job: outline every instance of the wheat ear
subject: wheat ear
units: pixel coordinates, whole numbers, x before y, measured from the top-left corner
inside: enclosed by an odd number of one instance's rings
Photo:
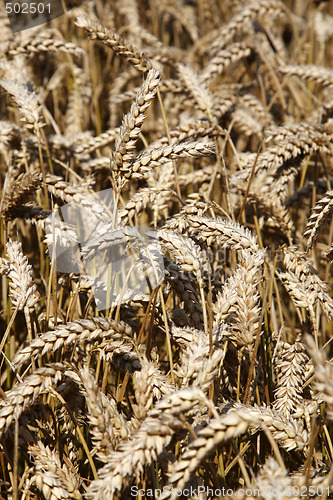
[[[276,362],[275,369],[277,373],[277,382],[275,392],[275,400],[273,406],[278,412],[290,413],[295,411],[298,404],[301,404],[303,400],[302,393],[302,386],[305,381],[305,372],[304,368],[309,359],[305,352],[304,345],[300,342],[296,342],[292,345],[284,342],[279,357]]]
[[[96,500],[101,500],[112,496],[116,491],[120,491],[128,482],[130,478],[142,472],[145,464],[149,464],[158,457],[169,443],[176,430],[184,428],[185,423],[182,416],[198,405],[205,405],[209,403],[201,390],[197,388],[189,388],[172,393],[160,400],[150,412],[138,430],[134,431],[131,439],[120,444],[117,451],[109,453],[108,462],[99,472],[99,479],[92,482],[89,487],[86,497]]]
[[[274,437],[280,441],[288,450],[297,447],[295,440],[296,436],[301,449],[306,443],[303,436],[298,434],[300,430],[294,421],[280,418],[277,413],[270,411],[263,407],[254,408],[238,404],[226,414],[211,420],[207,426],[198,432],[198,436],[190,444],[181,459],[171,466],[170,477],[166,488],[160,498],[164,500],[168,499],[172,500],[176,500],[177,496],[177,492],[183,489],[191,478],[194,472],[200,465],[216,448],[219,445],[242,434],[251,428],[266,427],[272,431]]]
[[[41,181],[41,174],[37,172],[31,173],[23,173],[10,185],[7,191],[5,191],[1,204],[1,217],[8,220],[14,218],[22,213],[24,210],[33,193],[40,187]]]
[[[94,452],[102,462],[105,462],[109,452],[116,447],[120,439],[126,439],[129,435],[129,430],[127,422],[118,411],[115,403],[111,398],[102,393],[93,376],[87,367],[77,372],[82,382],[82,391],[85,396],[87,402],[89,427],[92,436],[92,440],[94,447]]]
[[[34,92],[29,90],[28,86],[24,85],[20,82],[11,80],[5,77],[4,79],[0,80],[0,84],[14,99],[20,111],[22,120],[28,129],[33,129],[38,134],[41,128],[44,124],[41,113],[41,107],[38,95]]]
[[[64,366],[59,363],[51,366],[36,369],[33,374],[27,377],[13,388],[6,393],[6,399],[0,402],[0,438],[14,420],[18,420],[23,411],[34,403],[41,393],[46,391],[59,381],[63,375],[64,370]]]
[[[330,217],[333,211],[333,191],[327,191],[324,197],[318,202],[314,208],[312,213],[308,221],[304,234],[305,237],[308,237],[307,248],[309,249],[313,246],[316,241],[318,237],[319,231],[322,226]]]
[[[255,253],[259,251],[259,247],[256,238],[249,229],[245,228],[237,223],[219,218],[212,219],[195,215],[188,215],[186,219],[192,233],[201,239],[205,239],[209,246],[214,240],[223,246],[227,246],[235,249],[236,250],[247,249]]]
[[[79,27],[84,28],[90,36],[92,40],[102,41],[106,45],[114,50],[119,55],[120,55],[130,62],[135,68],[144,73],[148,71],[152,68],[152,64],[144,55],[141,51],[127,41],[117,33],[113,32],[98,22],[82,16],[79,16],[74,23]]]
[[[30,485],[36,484],[37,488],[43,495],[46,500],[63,500],[72,498],[81,499],[82,497],[79,491],[80,481],[78,477],[74,475],[66,464],[61,464],[60,458],[57,452],[44,445],[40,440],[37,443],[29,447],[29,454],[34,458],[34,474],[30,481]]]
[[[239,265],[235,273],[227,280],[221,293],[218,295],[217,302],[214,308],[216,312],[215,319],[215,328],[222,322],[230,323],[230,330],[227,334],[239,347],[246,346],[251,350],[255,340],[259,326],[260,316],[260,310],[259,306],[260,296],[258,292],[258,288],[260,275],[260,269],[264,261],[265,252],[263,251],[252,254],[249,251],[243,250],[241,256]]]
[[[11,280],[10,287],[10,291],[13,305],[17,307],[19,310],[23,310],[26,306],[29,310],[34,307],[39,299],[39,295],[36,286],[33,281],[32,272],[32,266],[28,263],[28,259],[22,252],[22,247],[21,242],[13,241],[9,238],[6,246],[9,265],[9,269],[8,276]]]
[[[72,345],[76,342],[80,341],[92,343],[100,339],[111,337],[115,341],[120,340],[125,337],[132,335],[132,330],[129,325],[123,322],[117,322],[108,318],[97,317],[92,319],[82,319],[63,325],[58,326],[52,331],[45,333],[28,343],[29,344],[16,354],[13,360],[14,365],[17,369],[32,358],[43,355],[49,352],[54,352],[66,346]]]
[[[145,150],[135,158],[127,168],[122,167],[115,170],[120,170],[122,176],[126,179],[133,177],[139,178],[141,177],[151,170],[151,168],[155,168],[160,166],[171,160],[175,160],[179,158],[200,158],[206,156],[212,156],[215,152],[215,145],[212,143],[190,142],[189,143],[185,142],[185,143],[166,145],[152,151],[151,150],[145,151]]]
[[[134,103],[132,105],[128,114],[124,116],[120,129],[115,142],[115,150],[113,156],[113,160],[117,168],[125,170],[129,168],[134,156],[133,152],[142,127],[143,122],[145,118],[145,113],[149,107],[157,91],[157,88],[160,80],[158,71],[151,69],[147,74],[146,78],[139,90]]]
[[[296,76],[302,79],[313,81],[319,84],[324,87],[333,85],[333,70],[325,67],[308,64],[304,65],[287,65],[279,67],[279,71],[283,74],[289,76]]]
[[[314,366],[314,386],[316,390],[320,393],[320,397],[331,406],[333,405],[333,366],[331,362],[326,360],[326,356],[323,350],[318,348],[314,339],[309,335],[307,335],[304,340],[308,352],[312,359]]]

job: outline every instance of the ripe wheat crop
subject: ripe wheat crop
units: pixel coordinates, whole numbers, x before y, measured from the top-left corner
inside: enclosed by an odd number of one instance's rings
[[[286,0],[87,0],[48,24],[13,34],[0,1],[0,499],[78,499],[189,498],[202,500],[220,498],[333,498],[333,367],[332,363],[333,277],[333,2]],[[138,276],[146,279],[146,290],[134,287]],[[131,257],[131,268],[121,267],[126,255]],[[107,265],[107,281],[97,271]],[[104,200],[112,191],[113,205]],[[127,274],[125,281],[119,281],[124,268]]]

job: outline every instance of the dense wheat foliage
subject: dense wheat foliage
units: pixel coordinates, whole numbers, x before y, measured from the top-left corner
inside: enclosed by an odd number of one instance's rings
[[[196,498],[333,498],[333,366],[331,362],[333,330],[332,268],[333,252],[333,2],[306,0],[88,0],[46,25],[13,34],[4,11],[0,12],[0,333],[0,499],[63,499]],[[119,285],[119,275],[110,264],[109,281],[92,283],[84,271],[90,261],[97,268],[113,254],[123,258],[131,243],[140,252],[127,275],[152,271],[146,292]],[[68,203],[79,208],[87,227],[90,218],[99,222],[86,240],[55,214]],[[118,300],[100,308],[96,289],[110,297],[111,284],[118,284]],[[112,212],[99,201],[97,193],[111,189],[116,203]],[[148,228],[155,242],[150,247],[137,227]],[[161,276],[157,275],[157,259],[163,263]],[[59,241],[66,252],[57,256]]]

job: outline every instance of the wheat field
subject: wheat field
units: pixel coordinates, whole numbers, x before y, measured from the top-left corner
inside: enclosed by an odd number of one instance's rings
[[[333,259],[333,5],[331,1],[282,0],[87,0],[48,24],[13,34],[2,2],[0,6],[0,263],[1,285],[0,308],[0,499],[26,500],[158,498],[162,499],[255,498],[259,499],[332,498],[333,478],[332,412],[333,400],[332,329],[333,311],[331,263]],[[134,270],[146,277],[148,263],[155,272],[159,255],[163,273],[157,283],[147,280],[147,290],[130,290],[118,285],[120,299],[99,307],[96,292],[99,285],[110,299],[111,282],[116,283],[120,273],[110,272],[110,282],[95,284],[80,269],[80,261],[102,267],[113,251],[127,253],[132,241],[142,256],[133,260],[128,277]],[[101,222],[83,243],[56,213],[75,204],[86,225],[93,220]],[[97,194],[106,190],[114,195],[114,217],[106,216]],[[154,239],[153,247],[147,247],[137,228],[146,227]],[[69,261],[55,252],[60,239]],[[74,242],[79,255],[70,254]]]

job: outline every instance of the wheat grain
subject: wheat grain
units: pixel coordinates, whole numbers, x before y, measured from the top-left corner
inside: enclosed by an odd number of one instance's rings
[[[191,443],[187,451],[183,456],[181,460],[173,465],[167,487],[160,498],[164,500],[168,498],[173,499],[177,498],[177,491],[183,489],[200,463],[220,444],[245,432],[251,426],[258,425],[259,420],[245,411],[231,411],[227,414],[211,421],[208,426],[203,429],[198,433],[198,437]]]
[[[75,146],[74,149],[75,154],[78,155],[91,153],[98,149],[102,148],[108,145],[113,142],[119,133],[119,127],[114,129],[110,129],[96,137],[93,137],[87,141],[82,142],[82,143]]]
[[[170,285],[176,292],[184,303],[184,308],[188,313],[195,328],[201,328],[202,324],[202,310],[197,293],[193,286],[189,277],[183,273],[176,263],[167,259],[164,260],[165,270],[165,278]]]
[[[133,404],[133,409],[135,417],[140,421],[146,418],[147,414],[153,403],[153,398],[159,399],[164,396],[175,390],[175,388],[159,370],[157,364],[149,361],[145,356],[141,361],[141,370],[136,372],[133,376],[134,389],[135,393],[136,404]]]
[[[73,66],[72,70],[74,85],[73,89],[69,95],[67,108],[65,117],[66,133],[72,137],[76,136],[86,129],[89,121],[89,113],[86,113],[91,101],[92,93],[91,85],[89,78],[83,70],[77,66]]]
[[[192,68],[183,64],[179,64],[178,69],[180,77],[184,84],[193,96],[195,102],[199,109],[205,113],[209,118],[212,116],[213,100],[212,96],[209,90],[204,81],[200,79],[199,75],[194,72]]]
[[[204,335],[202,331],[196,339],[186,343],[186,348],[183,352],[180,361],[180,365],[177,374],[181,379],[181,383],[182,387],[186,387],[191,380],[193,385],[198,385],[204,392],[208,390],[217,373],[219,365],[220,364],[224,354],[222,349],[215,349],[211,357],[210,354],[210,348],[208,335]],[[175,330],[173,327],[173,334],[175,334]],[[179,338],[183,340],[183,336]]]

